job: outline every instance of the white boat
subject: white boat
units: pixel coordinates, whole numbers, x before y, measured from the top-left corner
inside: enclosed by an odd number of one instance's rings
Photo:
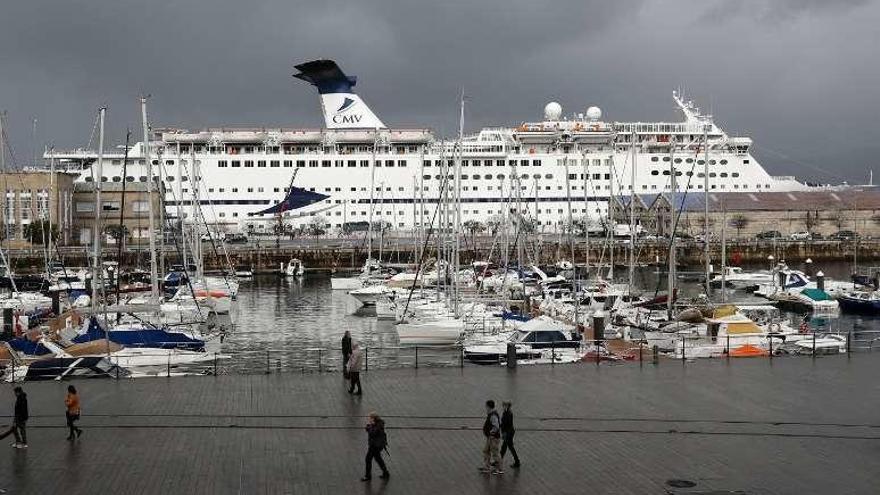
[[[715,274],[710,280],[711,286],[720,286],[723,279],[725,286],[732,288],[741,288],[756,287],[763,284],[769,284],[773,282],[773,274],[767,271],[748,272],[739,267],[729,266],[724,269],[724,274]]]
[[[285,276],[290,277],[302,277],[304,274],[304,266],[301,260],[297,258],[292,258],[284,268],[284,272]]]
[[[460,319],[446,319],[421,323],[402,323],[395,326],[398,333],[401,345],[451,345],[460,341],[464,332],[464,322]]]
[[[240,267],[236,267],[234,273],[237,278],[251,278],[255,275],[253,271],[250,267],[244,266]]]
[[[383,285],[372,285],[349,291],[348,294],[358,300],[362,305],[367,306],[375,305],[377,300],[388,292],[390,290]]]

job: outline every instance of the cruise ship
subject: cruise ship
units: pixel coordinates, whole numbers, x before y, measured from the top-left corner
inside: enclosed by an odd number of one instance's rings
[[[356,78],[346,75],[333,60],[317,60],[297,65],[294,77],[315,87],[325,119],[323,128],[213,128],[198,130],[151,128],[149,143],[136,143],[129,152],[128,173],[123,177],[123,149],[104,152],[103,177],[95,177],[96,150],[51,151],[44,156],[59,169],[79,172],[78,181],[147,182],[147,160],[155,180],[163,184],[168,217],[199,202],[206,227],[226,231],[271,231],[280,223],[291,226],[318,222],[332,231],[354,225],[381,222],[398,231],[443,225],[453,227],[454,215],[434,215],[443,198],[458,198],[461,222],[473,220],[485,223],[517,210],[540,231],[555,232],[571,220],[597,222],[606,214],[609,198],[615,195],[649,195],[710,191],[755,193],[802,190],[807,188],[793,177],[770,176],[750,152],[751,138],[729,135],[676,90],[671,96],[683,116],[679,122],[616,122],[604,120],[602,110],[594,106],[566,115],[558,102],[545,105],[542,119],[509,127],[484,128],[475,134],[444,138],[425,128],[388,128],[355,91]],[[185,223],[193,218],[183,213]]]

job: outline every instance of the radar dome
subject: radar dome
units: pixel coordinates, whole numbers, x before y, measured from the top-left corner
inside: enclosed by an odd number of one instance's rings
[[[550,102],[545,106],[544,111],[544,116],[545,120],[550,121],[554,121],[559,120],[562,114],[562,108],[560,104],[556,102]]]
[[[602,117],[602,112],[600,108],[595,106],[590,106],[587,110],[586,114],[588,119],[591,121],[597,121]]]

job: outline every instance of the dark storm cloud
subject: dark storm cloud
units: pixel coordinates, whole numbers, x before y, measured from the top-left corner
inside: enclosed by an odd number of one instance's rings
[[[672,88],[682,86],[732,133],[753,137],[759,157],[771,172],[821,180],[863,180],[879,151],[875,114],[880,95],[880,66],[876,52],[880,11],[876,2],[803,0],[683,1],[536,1],[508,0],[421,2],[398,0],[300,2],[278,0],[243,2],[235,0],[65,1],[5,2],[0,14],[0,107],[9,110],[9,130],[19,161],[31,153],[31,118],[38,118],[38,143],[68,147],[87,143],[98,106],[107,105],[111,140],[118,144],[127,125],[138,129],[138,94],[151,93],[150,114],[158,125],[201,127],[225,125],[320,126],[319,104],[312,89],[290,77],[293,63],[316,58],[335,58],[346,71],[359,77],[358,91],[387,124],[431,127],[448,136],[457,129],[457,96],[462,87],[468,96],[467,129],[536,119],[547,100],[558,100],[567,111],[581,111],[592,103],[602,107],[608,120],[652,120],[677,118],[669,95]]]

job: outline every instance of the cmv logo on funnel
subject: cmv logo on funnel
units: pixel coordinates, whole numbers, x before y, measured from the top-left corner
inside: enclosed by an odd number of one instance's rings
[[[333,124],[357,124],[362,120],[363,116],[360,114],[347,114],[346,112],[352,108],[357,102],[353,99],[346,97],[340,107],[336,111],[332,117]]]

